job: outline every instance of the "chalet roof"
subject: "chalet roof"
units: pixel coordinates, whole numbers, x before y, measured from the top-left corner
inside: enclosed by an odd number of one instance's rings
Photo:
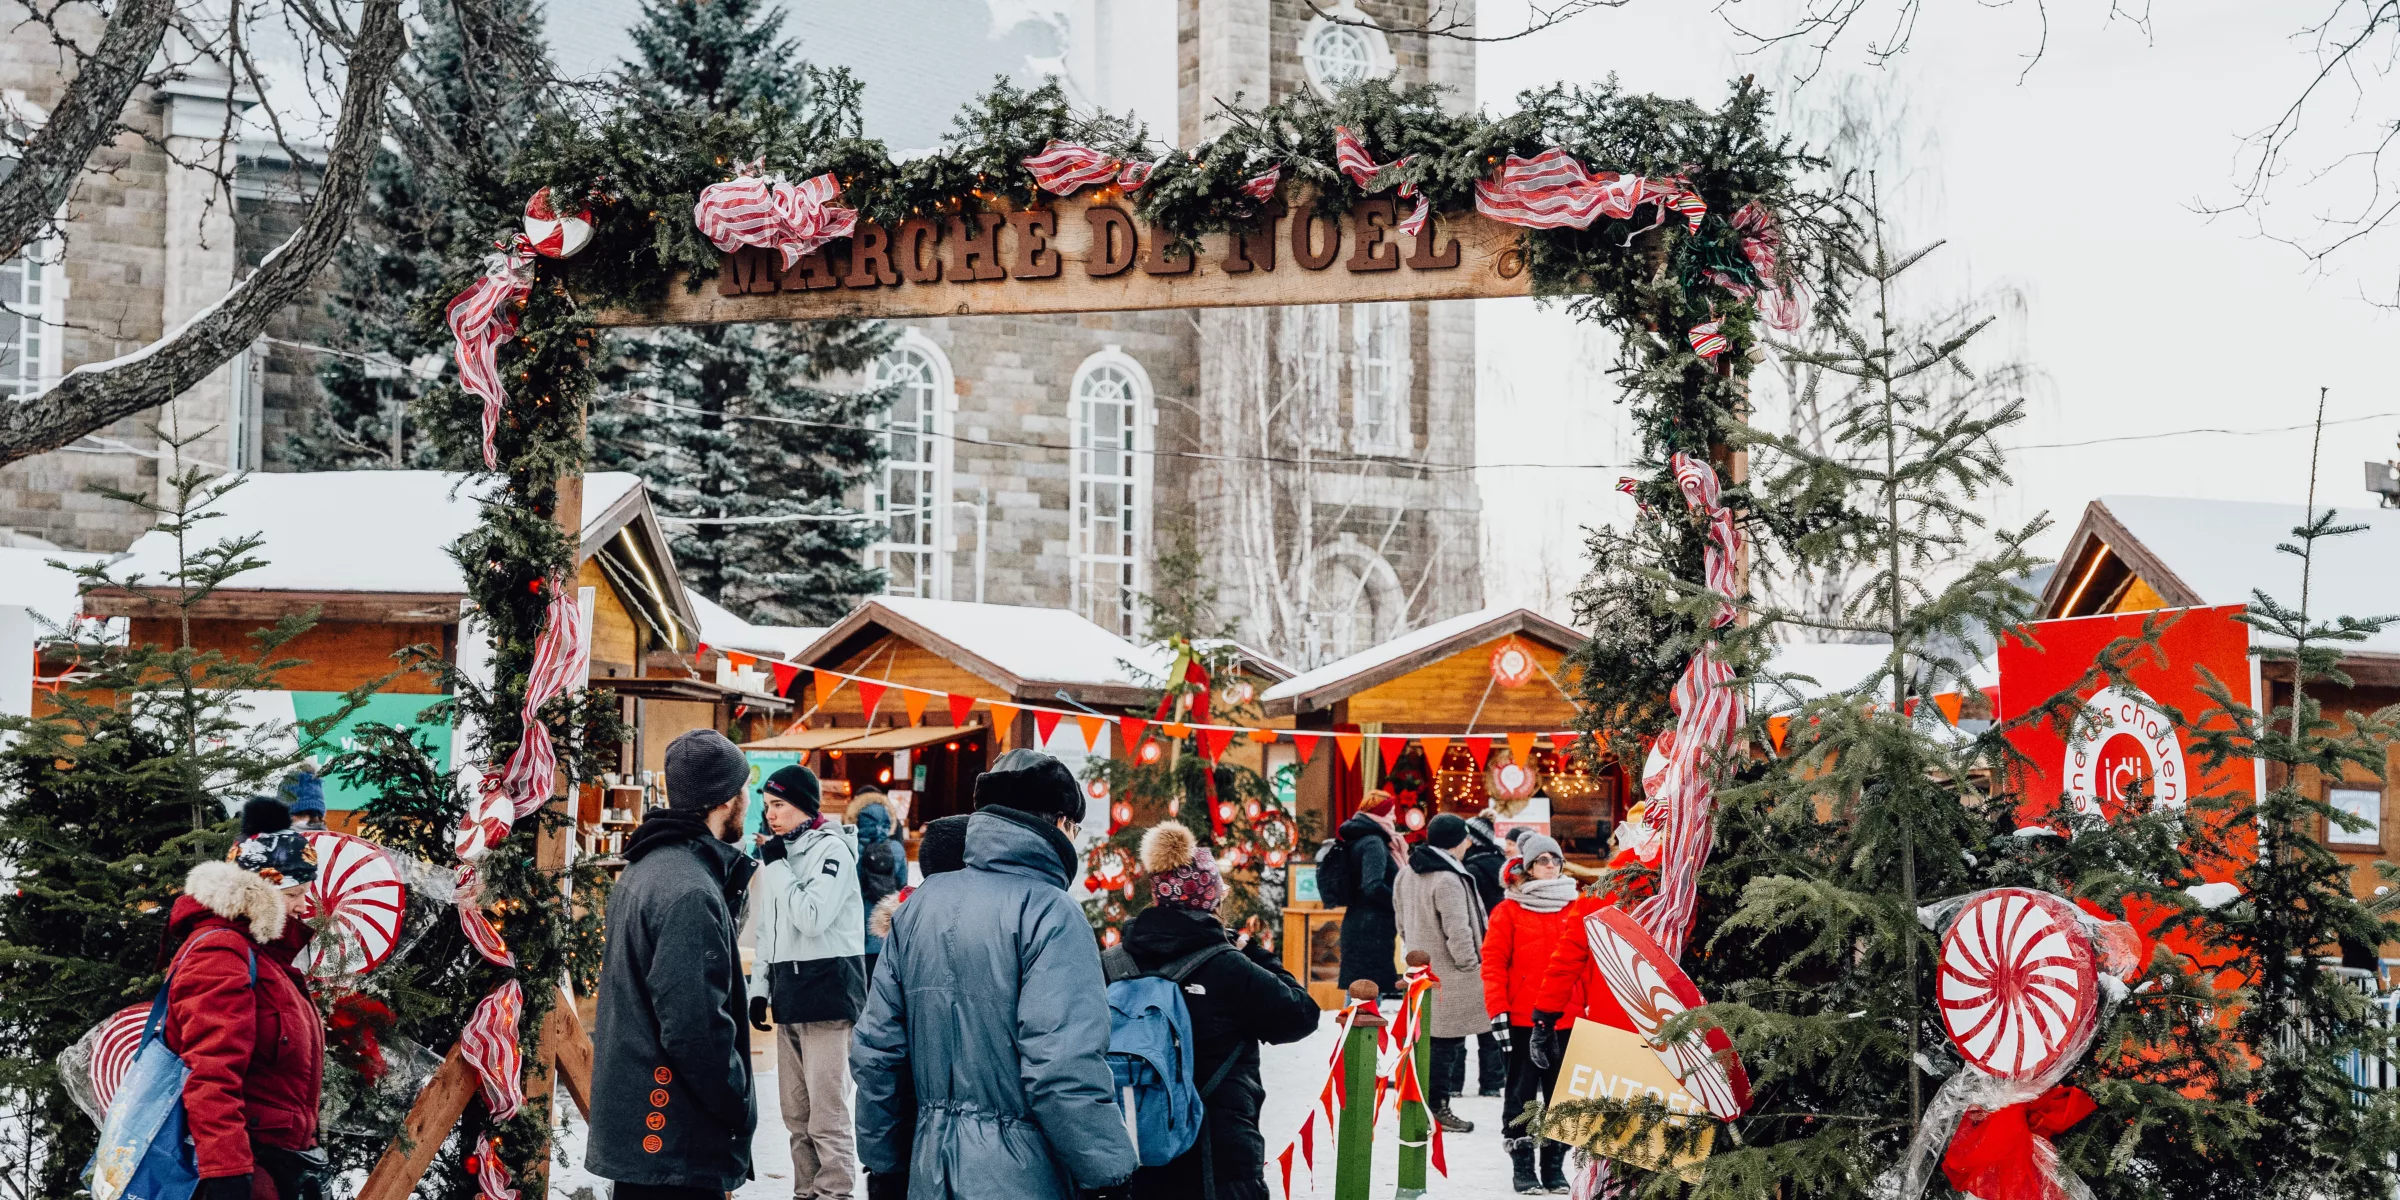
[[[2277,544],[2293,542],[2292,529],[2305,523],[2308,510],[2303,505],[2115,494],[2088,503],[2043,597],[2044,615],[2062,615],[2095,542],[2104,545],[2172,607],[2249,603],[2255,588],[2287,606],[2297,606],[2301,588],[2301,559],[2278,551]],[[2360,533],[2319,541],[2310,573],[2310,611],[2319,621],[2341,616],[2378,616],[2400,611],[2393,564],[2400,563],[2400,510],[2348,504],[2337,508],[2338,523],[2366,525]],[[2400,628],[2388,628],[2362,642],[2348,644],[2345,655],[2400,656]]]
[[[79,580],[71,568],[107,560],[108,555],[43,548],[0,547],[0,605],[25,607],[50,625],[64,627],[77,616]],[[53,560],[63,563],[68,570],[50,566]]]
[[[1314,710],[1399,677],[1465,649],[1513,634],[1562,652],[1572,651],[1586,639],[1572,628],[1525,608],[1489,608],[1437,621],[1378,645],[1288,679],[1266,690],[1260,699],[1272,715]]]
[[[698,618],[701,640],[712,648],[737,650],[792,660],[826,632],[826,627],[805,627],[758,625],[744,620],[710,599],[687,587],[686,594]]]
[[[794,660],[806,665],[832,667],[883,636],[894,634],[936,653],[1023,701],[1052,703],[1061,690],[1078,703],[1124,706],[1148,701],[1172,662],[1160,648],[1136,645],[1070,610],[887,596],[866,600],[814,642]]]
[[[498,485],[487,477],[452,472],[361,470],[356,471],[255,473],[208,508],[217,514],[196,526],[201,543],[254,534],[264,539],[253,553],[264,565],[237,577],[219,594],[298,593],[336,597],[325,616],[359,618],[337,602],[346,593],[422,600],[415,606],[429,613],[455,613],[466,583],[448,548],[478,524],[483,499]],[[659,576],[660,598],[676,620],[695,630],[699,623],[684,593],[663,533],[638,477],[621,471],[586,474],[580,555],[587,560],[615,539],[636,544],[642,564]],[[166,584],[176,562],[173,536],[155,529],[138,538],[111,570],[120,580],[140,576],[152,586]]]

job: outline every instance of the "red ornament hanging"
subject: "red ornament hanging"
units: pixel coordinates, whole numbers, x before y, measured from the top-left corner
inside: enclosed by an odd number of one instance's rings
[[[1539,670],[1538,664],[1526,647],[1512,636],[1503,641],[1494,651],[1490,659],[1490,670],[1493,680],[1502,687],[1515,688],[1530,682]]]

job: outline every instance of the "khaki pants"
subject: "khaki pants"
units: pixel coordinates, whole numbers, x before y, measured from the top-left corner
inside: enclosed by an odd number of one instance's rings
[[[793,1164],[793,1194],[797,1200],[851,1200],[857,1168],[851,1108],[847,1093],[850,1078],[847,1057],[853,1027],[850,1021],[825,1021],[778,1025],[776,1035],[780,1104],[788,1133]]]

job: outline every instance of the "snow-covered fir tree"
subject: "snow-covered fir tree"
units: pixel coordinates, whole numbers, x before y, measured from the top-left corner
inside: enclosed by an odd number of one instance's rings
[[[877,323],[830,321],[780,325],[733,325],[654,330],[614,339],[603,393],[591,417],[595,467],[635,471],[650,485],[667,514],[701,519],[669,526],[679,569],[692,586],[747,619],[797,624],[830,622],[882,582],[861,553],[882,531],[875,523],[842,519],[845,498],[860,489],[884,458],[883,438],[871,425],[890,403],[885,390],[832,386],[824,381],[858,378],[891,341],[891,330]],[[671,0],[647,5],[632,34],[638,57],[622,72],[623,101],[641,111],[737,113],[849,133],[858,127],[855,91],[844,78],[798,66],[799,46],[780,35],[784,14],[754,0]]]

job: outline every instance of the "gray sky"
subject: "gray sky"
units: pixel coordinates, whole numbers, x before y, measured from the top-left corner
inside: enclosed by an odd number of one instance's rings
[[[1880,71],[1841,55],[1784,106],[1798,129],[1837,87],[1880,86],[1905,99],[1909,176],[1887,190],[1907,240],[1948,239],[1917,298],[1930,302],[1997,285],[2016,289],[2027,306],[1986,338],[1989,352],[2025,355],[2045,372],[2012,464],[2018,485],[1993,502],[1992,515],[2017,522],[2045,510],[2059,522],[2053,547],[2091,496],[2123,492],[2300,502],[2307,486],[2308,433],[2178,436],[2054,449],[2047,444],[2215,427],[2247,430],[2309,421],[2320,385],[2332,388],[2321,497],[2365,505],[2359,462],[2393,457],[2400,393],[2374,352],[2393,321],[2360,294],[2389,294],[2392,263],[2372,246],[2331,273],[2319,273],[2289,248],[2256,237],[2245,218],[2206,218],[2195,207],[2231,196],[2239,135],[2272,121],[2314,67],[2293,29],[2317,7],[2195,0],[2161,10],[2149,32],[2106,19],[2105,0],[2051,0],[2048,51],[2027,71],[2039,33],[2031,0],[1996,9],[1976,0],[1931,0],[1907,57]],[[1522,300],[1480,303],[1479,447],[1490,598],[1560,612],[1581,566],[1580,529],[1623,516],[1615,466],[1629,458],[1607,335]],[[1138,111],[1161,134],[1172,128],[1173,3],[1115,0],[1104,20],[1092,0],[882,0],[872,5],[805,0],[789,26],[811,58],[850,65],[867,80],[872,132],[901,147],[925,145],[991,76],[1064,68],[1087,100]],[[1700,0],[1631,0],[1530,38],[1481,48],[1482,105],[1504,111],[1524,81],[1598,81],[1613,72],[1629,88],[1714,101],[1738,75],[1784,76],[1782,58],[1754,55]],[[590,0],[551,28],[562,67],[588,71],[625,53],[634,0]],[[1487,30],[1517,24],[1524,0],[1481,0]],[[1792,0],[1752,0],[1729,10],[1765,29]],[[981,37],[907,38],[902,30],[978,30]],[[2285,208],[2303,215],[2326,198],[2294,195]],[[1762,423],[1776,420],[1771,389],[1761,388]],[[1604,464],[1600,469],[1543,469],[1525,463]],[[1100,65],[1089,42],[1116,47]]]

